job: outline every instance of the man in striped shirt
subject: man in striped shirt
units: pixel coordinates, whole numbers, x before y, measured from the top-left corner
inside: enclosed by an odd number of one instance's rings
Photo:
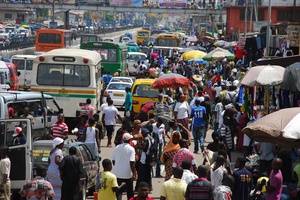
[[[57,122],[54,122],[51,128],[50,133],[51,138],[53,139],[57,137],[64,139],[64,140],[68,138],[68,127],[64,122],[64,114],[62,113],[60,113],[57,118],[58,119]]]
[[[197,170],[199,177],[188,184],[185,195],[185,199],[188,200],[209,200],[213,199],[212,194],[212,186],[211,182],[206,179],[207,175],[207,170],[205,166],[204,165],[200,165]]]

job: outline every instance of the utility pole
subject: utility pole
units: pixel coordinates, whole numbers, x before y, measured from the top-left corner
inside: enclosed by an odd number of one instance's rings
[[[55,0],[52,0],[52,22],[56,21],[55,20]]]
[[[270,50],[270,43],[271,33],[270,29],[271,17],[271,0],[269,0],[268,9],[268,16],[267,29],[266,44],[266,56],[269,56]]]
[[[245,12],[244,27],[244,37],[246,37],[247,29],[247,23],[248,9],[248,0],[246,0],[245,3]]]

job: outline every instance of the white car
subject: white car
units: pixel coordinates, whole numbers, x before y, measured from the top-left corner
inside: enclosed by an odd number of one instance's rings
[[[107,92],[110,96],[113,101],[114,106],[118,107],[122,107],[125,101],[126,92],[125,89],[126,87],[130,87],[131,89],[132,84],[123,82],[110,82],[107,87],[106,90]]]
[[[123,37],[121,40],[122,43],[127,44],[128,44],[129,40],[130,41],[132,40],[128,37]]]
[[[130,83],[132,86],[133,82],[133,81],[131,77],[112,77],[112,78],[109,83],[115,82],[119,82]]]
[[[128,52],[127,60],[127,64],[128,70],[130,74],[136,74],[136,70],[137,71],[135,66],[137,66],[137,62],[140,61],[140,62],[144,61],[144,63],[147,67],[148,69],[149,61],[147,58],[147,54],[139,52]]]

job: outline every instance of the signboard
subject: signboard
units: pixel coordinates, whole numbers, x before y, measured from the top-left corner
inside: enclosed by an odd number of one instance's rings
[[[243,50],[246,42],[246,37],[239,37],[238,45],[239,49]]]
[[[87,19],[86,22],[86,26],[88,27],[92,26],[92,20],[91,19]]]
[[[143,7],[143,0],[132,0],[132,3],[133,7]]]
[[[50,22],[49,26],[50,26],[51,29],[56,29],[57,27],[57,22]]]
[[[118,7],[125,6],[132,7],[132,0],[110,0],[110,6],[120,6]]]
[[[288,25],[287,30],[287,36],[288,40],[300,41],[300,25]]]
[[[158,6],[161,8],[186,8],[187,6],[187,1],[185,0],[158,0]]]
[[[260,31],[263,26],[267,26],[267,21],[257,21],[259,22],[254,22],[253,25],[253,31],[260,32]]]

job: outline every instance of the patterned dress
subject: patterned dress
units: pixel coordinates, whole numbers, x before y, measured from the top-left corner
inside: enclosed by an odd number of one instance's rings
[[[173,158],[174,156],[177,152],[177,150],[171,150],[173,151],[165,152],[165,157],[168,159],[165,159],[165,163],[164,161],[166,174],[165,177],[165,181],[169,180],[171,178],[172,174],[173,167],[172,166],[173,162]]]

